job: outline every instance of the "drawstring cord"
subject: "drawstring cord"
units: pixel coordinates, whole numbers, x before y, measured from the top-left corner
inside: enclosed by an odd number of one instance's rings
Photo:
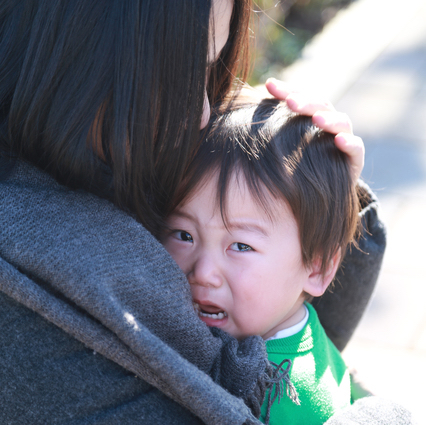
[[[284,385],[285,387],[287,395],[293,403],[300,405],[300,401],[296,390],[293,384],[291,383],[289,375],[292,365],[292,361],[289,359],[284,359],[279,365],[273,362],[269,363],[276,368],[273,370],[270,377],[266,379],[268,391],[269,389],[268,398],[267,409],[265,419],[265,424],[269,424],[270,414],[270,410],[274,402],[278,399],[278,404],[284,395]],[[275,392],[273,396],[272,395],[274,385],[275,387]],[[283,367],[286,362],[287,364],[286,368]]]

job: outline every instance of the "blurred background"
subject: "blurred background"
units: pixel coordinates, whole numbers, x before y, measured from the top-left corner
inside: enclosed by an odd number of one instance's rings
[[[343,354],[348,364],[358,370],[359,376],[367,388],[375,394],[398,401],[410,409],[419,423],[426,423],[426,305],[426,14],[426,2],[421,0],[272,0],[258,0],[255,26],[256,42],[256,56],[252,84],[261,84],[270,76],[290,82],[305,91],[317,93],[331,100],[338,110],[348,113],[352,120],[355,133],[363,138],[366,148],[366,163],[362,177],[375,191],[381,202],[381,216],[387,227],[388,243],[383,266],[377,287],[366,313],[354,336]]]
[[[331,21],[338,12],[356,0],[254,0],[255,7],[254,32],[254,49],[255,61],[250,83],[254,86],[264,81],[271,76],[275,77],[283,69],[296,61],[300,56],[303,47]]]

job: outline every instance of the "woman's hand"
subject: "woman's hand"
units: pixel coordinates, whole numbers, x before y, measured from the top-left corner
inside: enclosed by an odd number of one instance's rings
[[[338,148],[349,156],[353,176],[355,183],[360,176],[364,165],[364,157],[365,153],[364,144],[361,138],[354,135],[351,121],[347,115],[336,111],[330,102],[325,101],[313,98],[293,90],[283,82],[270,77],[265,84],[268,91],[275,97],[281,100],[285,100],[289,108],[295,112],[303,115],[312,116],[312,121],[317,127],[335,135],[335,143]]]

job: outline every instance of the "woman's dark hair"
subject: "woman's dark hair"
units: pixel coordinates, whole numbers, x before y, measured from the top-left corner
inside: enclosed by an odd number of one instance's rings
[[[334,135],[321,131],[313,125],[310,117],[297,115],[289,111],[284,103],[274,99],[265,99],[259,103],[250,103],[213,117],[209,125],[207,138],[201,145],[188,170],[174,203],[175,208],[189,197],[210,178],[218,174],[217,204],[227,225],[226,203],[227,188],[232,177],[243,178],[247,183],[250,193],[272,220],[276,209],[271,209],[270,200],[284,200],[290,208],[298,224],[303,264],[308,267],[316,260],[321,258],[321,272],[325,274],[333,256],[340,248],[343,255],[349,243],[354,242],[359,224],[359,201],[356,189],[353,184],[348,159],[334,144]]]
[[[212,0],[3,0],[0,5],[0,165],[4,177],[13,164],[13,158],[23,158],[51,174],[60,182],[74,188],[83,188],[113,199],[119,206],[131,212],[151,231],[156,228],[167,210],[189,161],[197,147],[205,86],[210,16]],[[208,95],[212,102],[220,101],[229,91],[236,75],[247,76],[247,49],[250,0],[235,0],[229,39],[212,71],[208,86]]]

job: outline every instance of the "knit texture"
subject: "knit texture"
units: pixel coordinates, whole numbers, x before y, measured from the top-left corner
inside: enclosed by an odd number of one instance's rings
[[[0,244],[0,288],[3,293],[50,321],[46,337],[52,339],[53,347],[35,346],[28,339],[13,340],[17,332],[1,336],[4,366],[0,379],[11,378],[11,384],[1,382],[5,394],[12,394],[15,371],[6,361],[11,360],[19,364],[29,348],[41,351],[39,358],[54,354],[60,343],[51,325],[55,325],[80,342],[153,386],[207,424],[232,424],[257,422],[244,402],[213,382],[207,374],[213,371],[216,382],[232,381],[232,376],[237,376],[239,388],[245,395],[256,389],[258,379],[263,379],[266,361],[264,344],[260,337],[252,337],[247,343],[249,347],[240,361],[239,344],[225,344],[219,335],[214,336],[194,313],[189,287],[185,277],[160,244],[135,220],[109,203],[85,192],[69,190],[35,168],[20,162],[6,181],[1,182],[0,226],[2,233]],[[46,370],[45,381],[54,386],[61,384],[55,379],[68,379],[70,385],[76,385],[75,376],[57,375]],[[84,376],[86,385],[95,387],[99,372],[91,367]],[[25,332],[24,326],[32,324],[33,316],[26,321],[19,314],[11,326],[21,323],[20,332]],[[8,321],[8,311],[1,306],[2,321]],[[15,357],[8,356],[7,346],[13,346]],[[152,412],[152,424],[163,415]],[[8,421],[7,410],[2,408],[3,422]],[[65,406],[58,405],[56,411],[67,410]],[[98,404],[92,411],[106,407]],[[29,387],[22,392],[33,392],[33,388]]]
[[[0,348],[0,424],[30,424],[115,425],[164,423],[169,425],[230,424],[259,424],[243,400],[255,411],[263,400],[269,370],[264,343],[258,336],[239,343],[222,332],[210,331],[194,314],[189,288],[185,277],[159,243],[135,220],[109,203],[85,192],[70,190],[58,184],[49,176],[30,165],[18,161],[11,175],[0,183]],[[357,304],[356,299],[349,297],[351,303]],[[358,423],[371,424],[368,419]],[[366,286],[374,287],[374,280]]]
[[[375,396],[373,397],[367,397],[357,400],[352,406],[337,413],[323,425],[357,425],[361,424],[378,425],[421,425],[405,407],[395,402],[379,397]]]

